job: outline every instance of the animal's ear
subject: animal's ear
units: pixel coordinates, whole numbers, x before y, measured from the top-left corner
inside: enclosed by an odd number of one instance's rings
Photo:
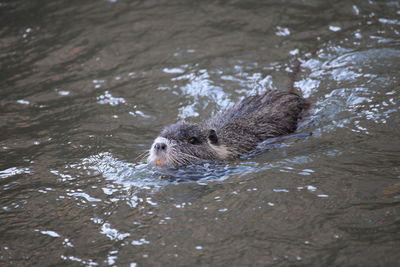
[[[218,138],[216,133],[215,130],[211,129],[210,131],[209,129],[208,138],[209,139],[211,144],[216,145],[218,145]]]

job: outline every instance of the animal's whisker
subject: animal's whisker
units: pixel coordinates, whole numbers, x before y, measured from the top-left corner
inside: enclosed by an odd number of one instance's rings
[[[137,160],[141,161],[145,158],[146,158],[150,155],[150,151],[148,150],[147,150],[143,152],[134,159]]]

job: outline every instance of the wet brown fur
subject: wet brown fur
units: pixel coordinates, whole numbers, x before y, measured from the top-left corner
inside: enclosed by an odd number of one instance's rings
[[[210,128],[215,130],[221,145],[225,145],[230,153],[228,159],[235,158],[254,149],[259,143],[267,139],[292,133],[296,130],[298,121],[304,107],[304,100],[298,95],[294,93],[270,91],[261,95],[257,95],[246,98],[234,107],[223,112],[205,122],[203,127]]]

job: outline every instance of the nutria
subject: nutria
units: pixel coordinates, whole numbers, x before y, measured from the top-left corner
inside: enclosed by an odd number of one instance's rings
[[[292,92],[268,91],[265,93],[247,97],[232,107],[203,122],[198,124],[185,122],[183,121],[167,126],[154,141],[151,147],[147,162],[160,166],[177,166],[194,163],[203,160],[229,160],[234,159],[255,149],[259,143],[267,139],[292,133],[296,130],[298,121],[305,106],[305,100],[297,94]]]

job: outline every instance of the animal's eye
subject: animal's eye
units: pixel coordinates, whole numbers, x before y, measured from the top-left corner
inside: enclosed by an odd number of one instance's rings
[[[195,137],[191,137],[191,139],[190,137],[188,141],[190,144],[197,145],[195,144],[200,144],[200,143],[199,139]]]

